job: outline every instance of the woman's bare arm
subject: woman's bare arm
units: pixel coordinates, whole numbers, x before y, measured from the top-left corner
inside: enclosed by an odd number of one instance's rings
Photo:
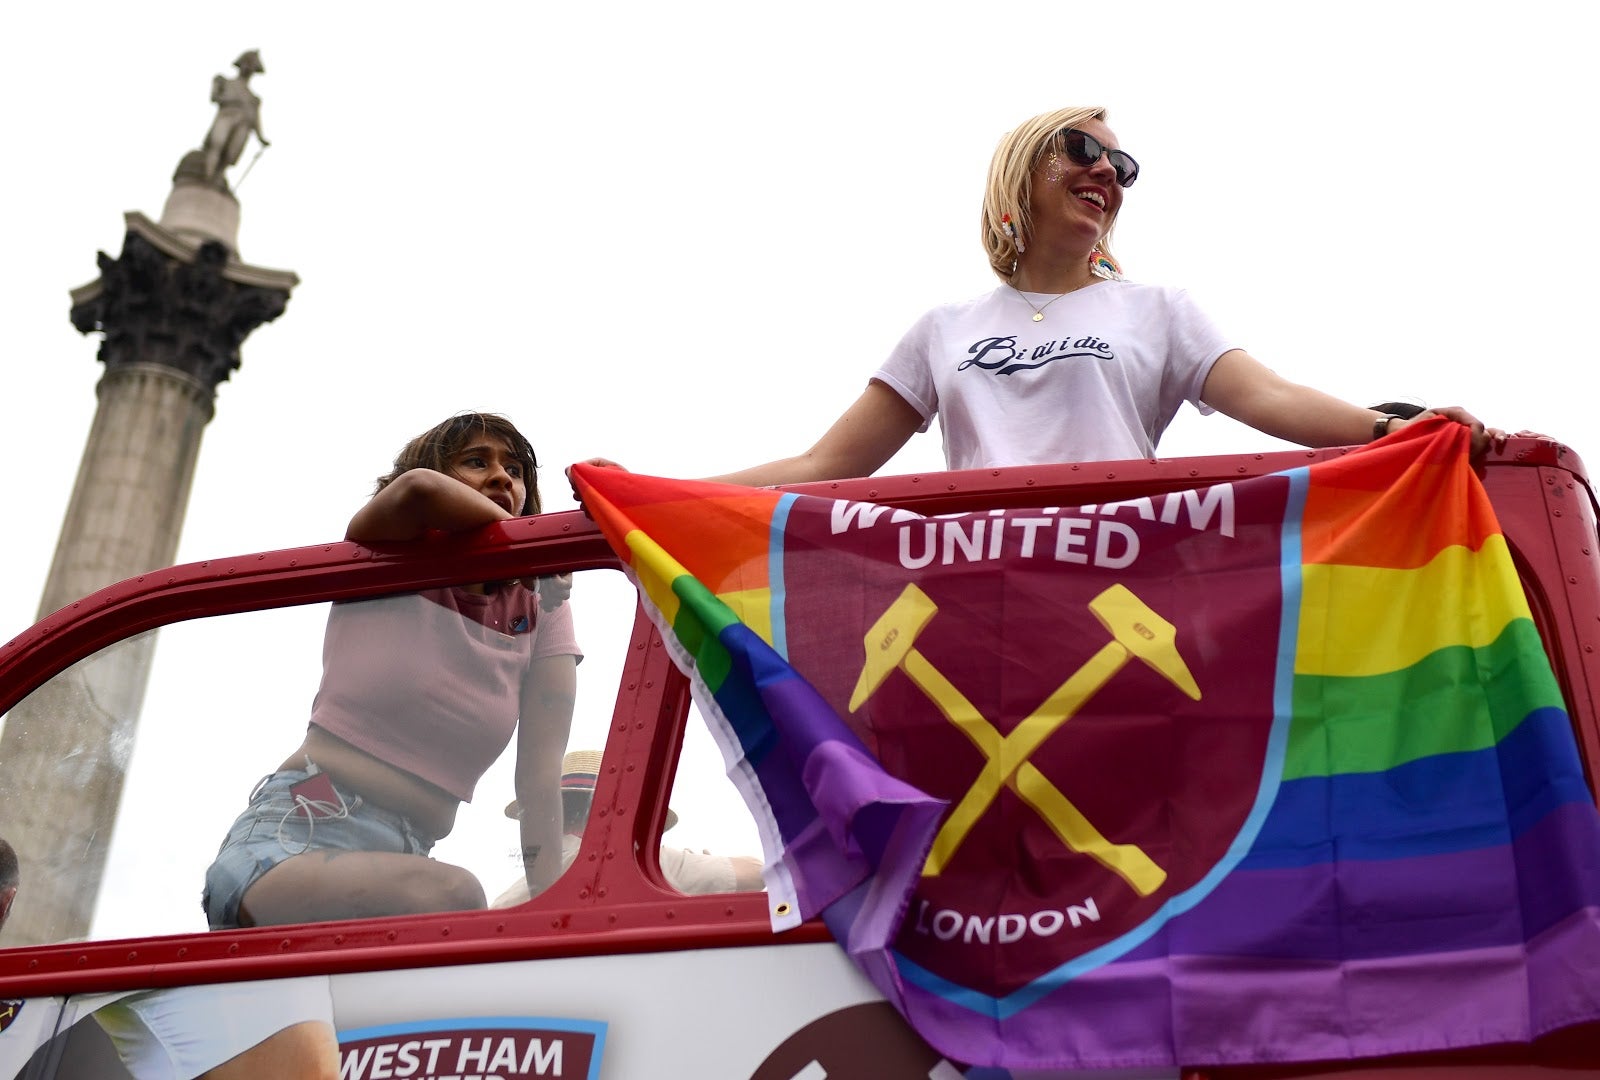
[[[428,530],[465,531],[514,516],[471,487],[447,475],[427,469],[414,469],[402,474],[373,496],[352,518],[347,528],[346,539],[363,543],[413,540],[420,537]]]
[[[753,486],[769,486],[869,476],[884,465],[922,425],[922,417],[900,395],[881,382],[873,379],[857,400],[836,420],[820,440],[804,453],[727,473],[704,478],[708,481]],[[625,469],[624,465],[604,457],[592,457],[581,462],[592,467]],[[582,501],[575,486],[574,496],[582,507]]]
[[[714,481],[755,486],[766,486],[869,476],[884,465],[922,425],[922,417],[905,399],[881,381],[871,380],[861,395],[810,449],[801,454],[706,479]]]
[[[524,870],[530,896],[536,896],[558,878],[563,871],[562,854],[563,812],[560,787],[562,759],[568,742],[576,691],[576,659],[569,654],[539,658],[533,662],[522,690],[517,736],[517,751],[514,786],[521,810],[520,823]]]
[[[1349,445],[1371,442],[1380,413],[1350,404],[1317,390],[1283,378],[1242,350],[1231,350],[1218,359],[1207,378],[1201,399],[1221,412],[1264,433],[1309,447]],[[1409,420],[1393,420],[1386,425],[1386,433],[1398,431],[1404,424],[1438,414],[1469,427],[1474,457],[1481,455],[1491,442],[1503,443],[1504,433],[1486,427],[1462,407],[1454,406],[1426,411]]]

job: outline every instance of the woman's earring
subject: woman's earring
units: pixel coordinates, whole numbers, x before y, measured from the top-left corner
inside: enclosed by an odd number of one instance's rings
[[[1119,264],[1107,254],[1097,248],[1091,252],[1089,263],[1089,269],[1092,274],[1103,279],[1113,281],[1120,281],[1125,280]]]
[[[1002,230],[1013,243],[1019,255],[1025,251],[1025,246],[1016,228],[1012,222],[1011,217],[1009,213],[1002,215],[1001,224]]]

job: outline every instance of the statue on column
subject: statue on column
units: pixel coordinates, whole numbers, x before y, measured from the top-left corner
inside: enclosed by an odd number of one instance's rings
[[[254,133],[263,149],[271,144],[261,131],[259,98],[248,86],[251,75],[264,73],[265,69],[256,50],[248,50],[235,61],[238,77],[229,79],[217,74],[213,79],[211,101],[217,105],[217,113],[200,149],[186,153],[174,175],[174,180],[196,182],[228,192],[226,170],[238,162],[250,136]]]

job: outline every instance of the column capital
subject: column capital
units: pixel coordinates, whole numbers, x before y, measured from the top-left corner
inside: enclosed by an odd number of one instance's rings
[[[100,278],[72,291],[71,323],[82,333],[101,332],[104,336],[98,356],[108,369],[136,363],[158,363],[192,376],[212,392],[240,366],[239,346],[256,327],[283,314],[297,278],[293,273],[251,266],[234,259],[223,244],[210,240],[199,243],[172,233],[140,214],[129,214],[122,253],[117,259],[99,252]]]

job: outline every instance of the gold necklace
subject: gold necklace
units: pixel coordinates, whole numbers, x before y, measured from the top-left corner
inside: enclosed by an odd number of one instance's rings
[[[1019,289],[1007,282],[1016,294],[1023,299],[1034,312],[1032,319],[1035,323],[1044,321],[1044,310],[1061,298],[1076,289],[1070,289],[1053,297],[1042,306],[1035,306],[1031,300]]]

